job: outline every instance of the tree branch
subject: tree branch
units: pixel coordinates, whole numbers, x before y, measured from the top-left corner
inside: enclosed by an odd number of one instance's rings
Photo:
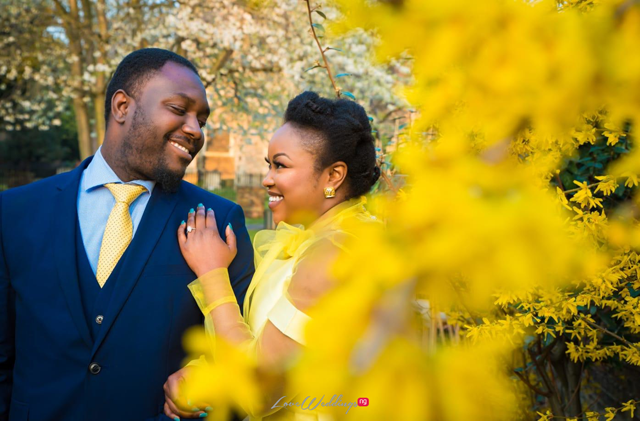
[[[312,10],[310,4],[310,0],[305,0],[307,7],[309,21],[312,34],[315,41],[317,45],[323,60],[325,66],[320,66],[325,68],[328,74],[330,80],[338,98],[342,97],[341,96],[341,91],[337,86],[331,72],[329,64],[322,47],[316,34],[312,16]]]

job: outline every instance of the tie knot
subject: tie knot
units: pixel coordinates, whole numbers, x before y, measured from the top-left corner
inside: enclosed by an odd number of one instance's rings
[[[115,199],[119,203],[124,203],[129,206],[136,198],[146,190],[143,186],[132,184],[120,184],[111,183],[103,185],[110,190]]]

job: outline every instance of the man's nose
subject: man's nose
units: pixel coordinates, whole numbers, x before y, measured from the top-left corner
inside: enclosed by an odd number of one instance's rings
[[[196,141],[202,140],[203,134],[202,130],[200,127],[199,123],[195,117],[193,118],[188,118],[185,122],[182,127],[183,132]]]

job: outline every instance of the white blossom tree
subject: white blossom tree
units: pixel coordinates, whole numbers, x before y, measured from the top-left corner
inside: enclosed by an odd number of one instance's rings
[[[273,130],[290,98],[305,89],[311,89],[328,96],[334,95],[322,68],[305,71],[321,56],[312,38],[305,3],[294,0],[255,2],[236,0],[0,0],[2,15],[0,50],[0,130],[10,131],[36,127],[42,130],[59,123],[58,114],[67,106],[72,106],[75,113],[81,157],[89,156],[97,149],[104,135],[104,96],[110,76],[121,59],[135,49],[150,46],[169,49],[183,55],[195,63],[207,88],[213,111],[211,125],[254,135]],[[326,52],[335,73],[350,74],[339,79],[345,90],[352,92],[378,120],[382,120],[405,106],[398,93],[398,88],[408,77],[409,69],[399,62],[382,65],[372,65],[370,53],[376,39],[370,34],[360,31],[344,37],[327,40],[326,45],[336,48]],[[322,24],[337,17],[337,11],[325,6],[322,13],[313,16]]]

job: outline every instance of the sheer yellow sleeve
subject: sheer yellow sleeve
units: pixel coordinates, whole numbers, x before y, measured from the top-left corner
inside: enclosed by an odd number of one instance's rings
[[[194,281],[188,286],[197,304],[205,317],[205,332],[213,338],[217,335],[234,344],[254,348],[248,350],[260,360],[274,361],[274,356],[263,354],[281,347],[273,346],[272,341],[285,340],[280,334],[268,339],[270,329],[263,329],[257,338],[244,320],[242,316],[230,283],[228,273],[225,267],[211,271]],[[269,322],[283,335],[300,344],[304,345],[304,327],[311,318],[296,308],[286,290],[269,312],[268,317]],[[269,346],[264,346],[266,341]]]
[[[239,307],[230,283],[228,272],[226,268],[221,268],[209,272],[188,285],[191,292],[205,318],[205,330],[209,336],[219,335],[233,344],[245,344],[253,339],[253,335],[241,315]]]

